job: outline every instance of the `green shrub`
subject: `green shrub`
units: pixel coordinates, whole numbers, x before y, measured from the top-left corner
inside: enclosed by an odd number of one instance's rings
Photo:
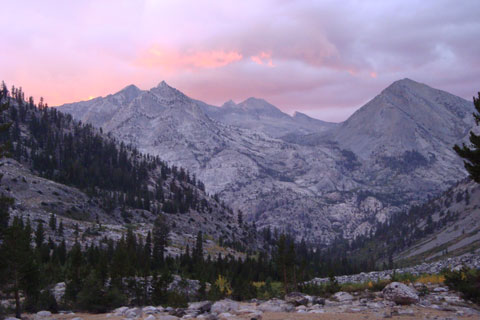
[[[475,303],[480,304],[480,269],[473,269],[463,268],[462,270],[456,271],[444,271],[445,279],[445,284],[450,288],[460,292],[464,298],[470,300]]]
[[[57,313],[58,311],[58,306],[55,298],[52,293],[48,290],[44,290],[39,296],[37,307],[37,310],[47,310],[52,312],[53,313]]]
[[[167,304],[165,305],[175,308],[185,308],[188,306],[188,302],[186,296],[177,292],[173,291],[174,292],[168,292],[167,297]]]

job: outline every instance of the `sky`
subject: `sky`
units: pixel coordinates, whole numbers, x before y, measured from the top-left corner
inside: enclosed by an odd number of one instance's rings
[[[238,103],[251,96],[265,99],[289,114],[299,111],[323,120],[342,121],[395,80],[409,78],[469,99],[480,90],[480,0],[451,1],[433,0],[368,1],[236,0],[207,1],[203,0],[86,0],[78,1],[26,0],[12,1],[0,0],[0,79],[23,90],[37,101],[41,96],[52,106],[109,95],[132,83],[143,89],[150,89],[163,80],[191,97],[218,106],[231,99]]]

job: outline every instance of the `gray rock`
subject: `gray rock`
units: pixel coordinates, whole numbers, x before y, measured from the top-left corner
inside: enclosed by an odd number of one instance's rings
[[[145,306],[147,307],[143,307],[142,310],[143,313],[149,315],[160,313],[160,310],[158,308],[151,306]]]
[[[234,315],[230,314],[232,313],[225,312],[220,314],[217,316],[221,319],[226,319],[234,317]]]
[[[294,305],[295,306],[303,305],[307,305],[310,302],[307,296],[306,295],[299,292],[292,292],[285,295],[285,301]]]
[[[211,312],[217,314],[226,313],[230,311],[237,311],[239,308],[239,303],[235,301],[229,299],[225,299],[215,302],[211,307]]]
[[[409,287],[402,283],[397,282],[393,282],[388,285],[382,290],[384,297],[387,300],[392,301],[398,304],[410,304],[419,302],[419,297],[415,290]]]
[[[40,311],[36,313],[36,316],[40,318],[44,318],[51,317],[52,313],[49,311]]]
[[[160,315],[156,318],[159,320],[175,320],[179,319],[178,317],[171,315]]]
[[[125,311],[125,317],[129,319],[134,319],[140,317],[142,314],[142,309],[138,308],[132,308]]]
[[[353,296],[346,292],[343,292],[341,291],[336,293],[331,297],[334,299],[339,302],[342,302],[349,301],[353,300]]]
[[[295,309],[294,305],[291,304],[279,299],[272,299],[270,300],[260,304],[258,307],[259,310],[263,312],[293,312]]]
[[[188,309],[191,310],[195,310],[199,312],[199,313],[203,313],[210,312],[213,304],[211,301],[203,301],[199,302],[189,303]]]
[[[123,316],[125,313],[129,308],[124,306],[125,307],[120,307],[116,309],[113,310],[114,315],[117,316]]]

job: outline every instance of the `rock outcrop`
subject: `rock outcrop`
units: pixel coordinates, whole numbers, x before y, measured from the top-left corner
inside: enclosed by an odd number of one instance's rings
[[[392,301],[398,304],[402,304],[404,305],[416,303],[419,301],[419,297],[416,291],[410,287],[402,283],[396,282],[392,282],[385,287],[382,291],[383,295],[386,300]]]

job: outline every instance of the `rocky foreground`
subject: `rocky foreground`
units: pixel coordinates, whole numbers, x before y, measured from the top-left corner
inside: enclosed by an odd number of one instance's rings
[[[206,301],[190,303],[187,308],[167,308],[151,306],[130,308],[124,307],[118,308],[107,314],[77,314],[66,312],[58,314],[52,314],[47,311],[41,311],[36,314],[27,316],[28,319],[37,320],[94,320],[98,319],[153,320],[200,319],[214,320],[219,319],[249,319],[253,320],[270,319],[397,319],[480,319],[480,308],[464,299],[457,293],[444,286],[436,284],[429,284],[417,283],[409,285],[397,282],[392,282],[379,292],[364,291],[355,293],[339,292],[327,299],[307,295],[300,293],[291,293],[285,296],[285,300],[275,299],[260,301],[238,302],[227,299],[215,302]],[[6,320],[14,320],[13,317]]]

